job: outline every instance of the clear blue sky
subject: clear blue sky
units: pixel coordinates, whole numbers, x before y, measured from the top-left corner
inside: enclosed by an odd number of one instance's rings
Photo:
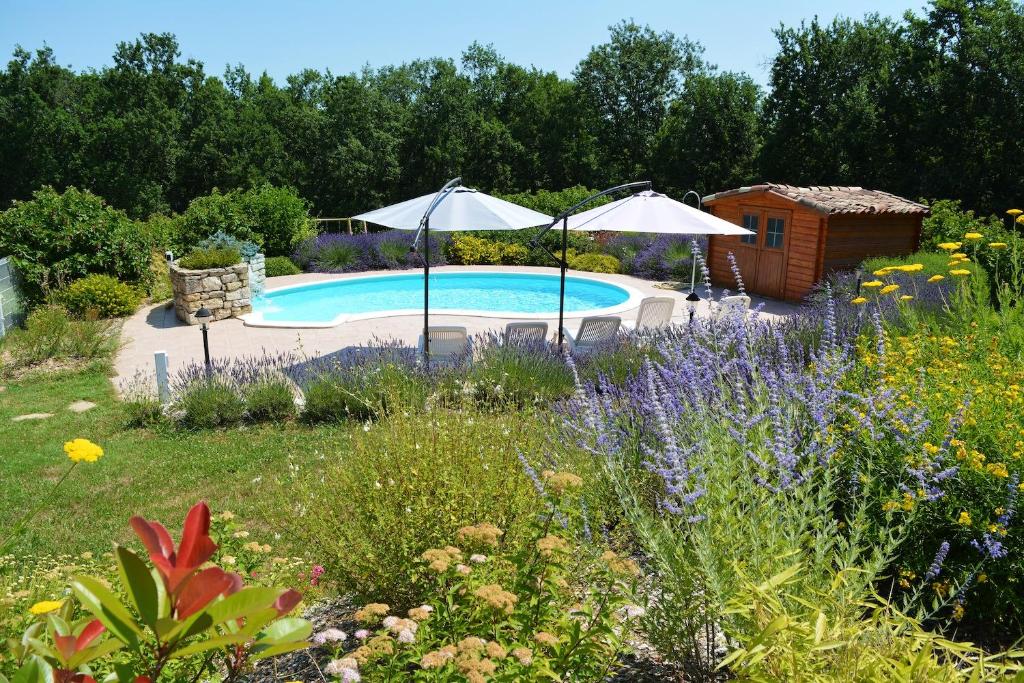
[[[109,65],[116,42],[135,38],[140,32],[171,32],[177,35],[184,56],[203,60],[209,73],[221,74],[227,64],[243,63],[252,73],[266,71],[277,80],[306,67],[346,74],[365,65],[382,66],[428,56],[457,57],[470,42],[492,43],[508,60],[569,75],[591,46],[607,40],[607,27],[626,17],[703,43],[707,60],[726,70],[746,71],[763,84],[768,76],[766,64],[776,50],[772,29],[782,22],[790,26],[817,15],[827,21],[838,15],[861,18],[868,11],[897,17],[908,9],[921,10],[925,0],[781,0],[645,0],[641,2],[604,1],[514,0],[505,2],[430,0],[373,1],[251,0],[98,0],[94,1],[0,0],[0,47],[5,61],[17,43],[32,51],[45,43],[54,49],[58,63],[80,69]]]

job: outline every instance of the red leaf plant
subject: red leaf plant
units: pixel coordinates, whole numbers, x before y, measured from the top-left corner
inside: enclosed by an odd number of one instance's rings
[[[96,683],[95,679],[87,674],[77,672],[73,669],[67,668],[71,659],[94,642],[106,629],[98,619],[94,619],[84,628],[78,636],[54,634],[54,645],[63,666],[54,670],[54,682],[59,683]]]
[[[212,557],[218,547],[209,535],[211,517],[209,508],[205,502],[199,502],[191,508],[185,519],[181,541],[176,552],[173,540],[166,528],[158,522],[146,520],[139,516],[133,516],[129,522],[148,552],[151,560],[161,576],[168,594],[172,600],[176,618],[181,620],[200,610],[221,595],[229,595],[241,589],[243,582],[239,574],[226,572],[218,567],[209,567],[199,572],[200,567]]]

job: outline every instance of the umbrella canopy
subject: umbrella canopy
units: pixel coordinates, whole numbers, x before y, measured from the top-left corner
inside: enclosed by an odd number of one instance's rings
[[[440,231],[514,230],[549,224],[552,217],[464,186],[456,186],[436,206],[430,215],[429,230]],[[438,196],[436,192],[364,213],[353,217],[371,223],[401,230],[416,230],[433,202]]]
[[[568,217],[568,229],[578,231],[608,231],[702,235],[745,235],[754,234],[749,231],[710,214],[651,190],[646,190],[607,204]]]

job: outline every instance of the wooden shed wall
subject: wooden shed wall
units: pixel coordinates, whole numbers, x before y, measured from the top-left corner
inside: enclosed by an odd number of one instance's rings
[[[873,256],[895,256],[913,253],[918,247],[922,217],[918,215],[905,215],[850,214],[830,216],[824,253],[823,272],[841,269],[852,269],[859,265],[865,258]]]
[[[769,193],[739,195],[716,200],[707,204],[714,215],[737,225],[743,225],[743,214],[748,211],[765,212],[786,218],[786,234],[782,265],[783,275],[780,289],[776,291],[759,291],[755,274],[759,252],[753,246],[744,244],[735,236],[713,236],[709,242],[709,264],[712,280],[716,285],[735,288],[735,280],[728,263],[727,252],[733,251],[748,289],[753,293],[793,300],[802,299],[820,276],[822,264],[821,253],[823,245],[822,238],[825,216],[794,202]]]

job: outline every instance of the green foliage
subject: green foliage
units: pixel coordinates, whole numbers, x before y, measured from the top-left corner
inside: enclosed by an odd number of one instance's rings
[[[265,271],[266,277],[276,277],[300,274],[302,271],[288,256],[274,256],[265,259]]]
[[[127,316],[134,312],[139,302],[139,295],[133,288],[113,277],[105,275],[90,275],[72,283],[67,287],[54,293],[52,300],[62,305],[70,312],[82,317],[119,318]]]
[[[24,328],[10,331],[0,342],[0,375],[6,375],[27,370],[37,366],[54,365],[59,367],[69,364],[78,365],[110,359],[117,345],[116,331],[109,322],[95,319],[72,319],[64,308],[59,306],[40,306],[31,312],[26,319]]]
[[[591,253],[587,254],[580,254],[569,259],[569,267],[574,270],[603,273],[616,273],[621,272],[621,264],[617,258],[609,254],[602,254]]]
[[[497,195],[503,199],[521,205],[547,215],[554,217],[599,191],[581,185],[577,185],[560,190],[546,190],[542,189],[531,192],[523,192]],[[588,204],[586,208],[591,208],[605,204],[612,200],[607,197],[602,197]]]
[[[637,564],[608,551],[599,558],[593,548],[577,545],[571,534],[579,532],[578,516],[559,500],[574,495],[582,481],[573,475],[548,473],[547,483],[556,482],[556,491],[546,496],[550,508],[526,529],[528,541],[521,550],[502,544],[502,529],[486,522],[461,528],[446,544],[427,549],[420,556],[418,569],[427,576],[427,603],[408,610],[408,618],[384,616],[390,606],[374,603],[356,612],[356,618],[366,626],[377,627],[375,635],[351,654],[366,675],[387,680],[397,674],[477,680],[492,676],[499,680],[602,680],[615,666],[633,618],[642,610],[628,603],[636,582]],[[576,522],[565,529],[553,519],[556,515]]]
[[[468,234],[455,234],[447,246],[447,256],[449,263],[457,265],[525,265],[530,252],[521,244],[499,242],[476,237]]]
[[[270,422],[279,424],[292,419],[296,416],[297,411],[292,387],[284,377],[276,376],[268,376],[246,385],[243,390],[243,394],[248,418],[255,422]]]
[[[740,644],[721,662],[721,668],[727,668],[741,681],[760,681],[799,680],[820,683],[843,680],[883,683],[895,680],[912,680],[924,682],[975,681],[1003,681],[1023,670],[1024,651],[990,654],[968,643],[953,642],[923,629],[919,622],[877,597],[860,604],[849,604],[833,590],[820,592],[808,600],[793,592],[803,567],[795,565],[760,583],[747,579],[730,603],[729,614],[744,623],[746,631],[740,639]],[[837,575],[832,586],[840,586],[845,578]]]
[[[421,413],[394,412],[388,420],[368,424],[351,443],[352,455],[340,459],[328,456],[316,469],[280,481],[297,508],[305,511],[290,531],[309,547],[316,547],[329,576],[343,592],[354,592],[360,599],[383,601],[398,607],[412,607],[433,591],[434,581],[417,558],[429,548],[443,546],[464,526],[489,520],[505,530],[504,542],[509,549],[521,549],[528,539],[526,528],[537,504],[533,489],[518,460],[518,451],[536,449],[543,436],[536,423],[511,414],[487,415],[468,411]]]
[[[355,262],[359,255],[358,249],[356,245],[338,241],[333,241],[322,246],[317,250],[315,259],[318,269],[325,272],[338,271],[343,271]]]
[[[302,413],[303,420],[312,423],[340,422],[348,419],[363,420],[382,417],[394,410],[422,410],[431,391],[430,379],[414,374],[408,367],[385,361],[361,366],[327,369],[304,384],[303,389],[305,400]]]
[[[234,190],[222,194],[216,187],[209,195],[194,198],[177,221],[176,245],[179,249],[194,245],[219,231],[239,240],[255,242],[269,256],[287,255],[301,242],[315,235],[306,202],[289,188],[278,188],[267,184],[246,191]]]
[[[17,202],[0,216],[0,252],[11,257],[21,276],[23,294],[31,304],[41,302],[48,291],[62,287],[89,274],[106,274],[130,283],[139,283],[146,277],[150,261],[150,249],[137,227],[125,214],[106,205],[102,199],[86,191],[69,188],[61,194],[48,186],[34,193],[31,201]]]
[[[211,429],[229,427],[239,424],[245,415],[245,404],[237,389],[233,385],[218,377],[214,376],[208,379],[199,379],[193,382],[182,391],[175,404],[175,408],[181,412],[181,422],[184,427],[195,429]]]
[[[242,260],[241,256],[236,249],[226,249],[212,248],[210,249],[196,249],[180,259],[176,263],[179,267],[189,270],[202,270],[227,267],[239,264]]]

